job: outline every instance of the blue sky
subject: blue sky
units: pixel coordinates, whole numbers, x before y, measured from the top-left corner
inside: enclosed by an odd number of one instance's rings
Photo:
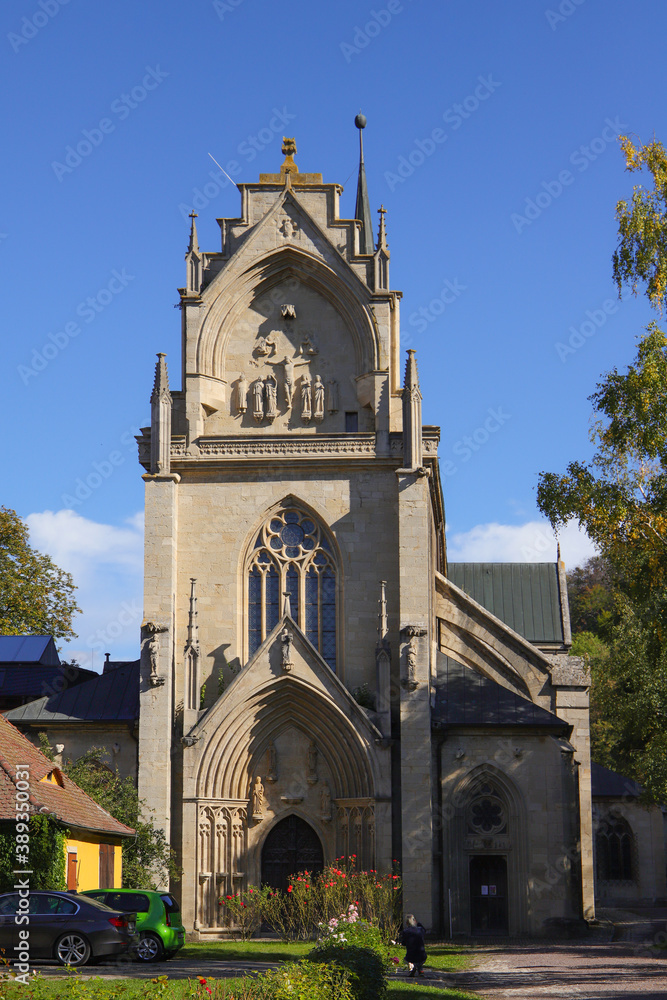
[[[552,559],[555,547],[534,503],[537,474],[590,455],[588,398],[603,372],[631,361],[638,332],[654,317],[643,298],[617,300],[609,263],[616,241],[615,204],[633,188],[614,135],[620,132],[665,139],[665,5],[657,0],[539,0],[427,2],[423,0],[271,4],[257,0],[85,4],[80,0],[16,0],[2,9],[0,73],[4,87],[0,270],[4,296],[1,380],[5,430],[0,445],[5,473],[0,501],[29,519],[33,543],[74,573],[84,608],[70,652],[100,667],[102,650],[118,657],[136,656],[141,609],[141,481],[132,434],[147,422],[155,352],[167,352],[173,386],[179,388],[180,328],[176,288],[183,284],[188,211],[196,199],[201,247],[217,250],[220,234],[214,218],[239,214],[239,195],[231,183],[222,184],[209,152],[241,182],[279,168],[281,135],[296,136],[299,167],[345,185],[342,213],[353,215],[358,147],[354,116],[361,107],[367,118],[365,151],[372,211],[385,204],[393,286],[402,290],[402,346],[416,348],[424,399],[424,422],[440,425],[450,556],[477,559]],[[571,528],[562,542],[570,566],[587,556],[589,543]]]

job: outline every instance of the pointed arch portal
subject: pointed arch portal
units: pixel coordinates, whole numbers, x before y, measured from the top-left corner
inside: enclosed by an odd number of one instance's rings
[[[322,843],[314,830],[307,822],[296,815],[291,814],[276,825],[267,836],[262,849],[261,860],[261,883],[283,891],[287,890],[290,875],[306,870],[314,875],[322,871],[324,866]]]

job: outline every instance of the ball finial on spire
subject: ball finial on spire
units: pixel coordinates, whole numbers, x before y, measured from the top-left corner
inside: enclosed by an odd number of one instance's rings
[[[366,117],[360,112],[355,118],[355,125],[360,131],[366,127],[367,121]]]

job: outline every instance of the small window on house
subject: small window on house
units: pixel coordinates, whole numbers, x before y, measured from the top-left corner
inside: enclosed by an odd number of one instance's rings
[[[358,432],[358,412],[345,412],[345,433],[354,433]]]

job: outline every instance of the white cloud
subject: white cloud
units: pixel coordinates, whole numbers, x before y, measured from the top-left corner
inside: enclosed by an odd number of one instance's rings
[[[575,521],[571,521],[561,530],[557,539],[548,521],[535,520],[521,525],[507,525],[496,523],[480,524],[465,532],[447,533],[447,558],[453,562],[556,562],[557,540],[561,547],[561,557],[569,571],[597,553],[593,543]]]
[[[64,645],[61,654],[64,659],[76,658],[83,666],[101,668],[104,652],[111,652],[111,659],[133,659],[138,657],[143,595],[143,515],[139,513],[127,519],[123,527],[94,522],[71,510],[60,510],[30,514],[26,519],[30,532],[30,543],[36,549],[49,555],[59,567],[71,573],[77,586],[76,599],[83,612],[76,616],[73,625],[79,637]]]

